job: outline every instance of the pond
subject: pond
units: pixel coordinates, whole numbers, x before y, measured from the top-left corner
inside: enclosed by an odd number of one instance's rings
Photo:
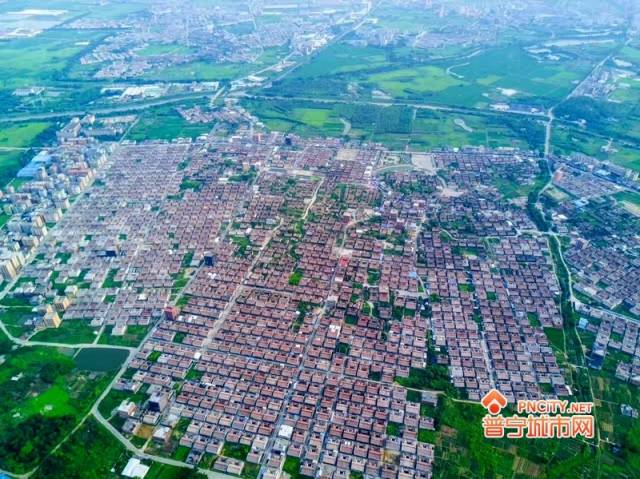
[[[111,348],[87,348],[81,349],[75,357],[77,368],[97,372],[104,372],[119,369],[127,358],[129,353],[128,350]]]

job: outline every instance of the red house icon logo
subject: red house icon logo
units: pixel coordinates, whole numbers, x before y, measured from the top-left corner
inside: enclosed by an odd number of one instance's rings
[[[492,415],[497,415],[507,404],[507,400],[505,396],[496,389],[492,389],[482,398],[481,403]]]

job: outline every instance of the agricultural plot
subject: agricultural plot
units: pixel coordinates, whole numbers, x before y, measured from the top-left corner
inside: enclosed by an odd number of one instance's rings
[[[525,104],[544,109],[561,101],[590,70],[596,62],[596,57],[578,58],[570,54],[558,55],[555,61],[533,55],[520,44],[493,47],[477,51],[477,54],[444,59],[429,58],[426,52],[406,47],[358,47],[344,43],[327,48],[265,92],[269,94],[325,98],[346,97],[386,101],[391,99],[419,103],[430,103],[479,108],[487,108],[496,103],[503,102]]]
[[[22,166],[23,162],[24,152],[17,150],[4,151],[0,149],[0,187],[6,186],[15,176]]]
[[[388,144],[401,138],[408,140],[411,130],[413,112],[411,108],[401,107],[386,107],[373,104],[322,103],[309,101],[285,100],[270,100],[245,100],[242,105],[257,116],[268,128],[279,131],[292,132],[305,136],[342,136],[352,139],[379,141]]]
[[[224,64],[216,64],[212,62],[202,61],[194,61],[194,62],[183,64],[149,72],[142,76],[145,80],[177,82],[194,81],[226,81],[238,78],[249,73],[252,69],[252,64],[238,64],[234,63]]]
[[[173,106],[161,106],[163,107],[154,108],[147,110],[143,113],[127,135],[127,139],[139,141],[152,139],[165,140],[169,140],[181,137],[190,138],[194,138],[209,132],[213,125],[201,124],[192,124],[183,119]]]
[[[629,203],[637,207],[640,207],[640,194],[633,192],[621,192],[614,195],[615,199],[619,201]]]
[[[18,171],[22,166],[23,162],[29,159],[29,151],[15,148],[27,148],[41,144],[51,124],[43,122],[35,122],[8,126],[0,128],[0,187],[3,187],[13,179]]]
[[[544,139],[544,127],[539,120],[509,116],[460,114],[451,112],[441,112],[426,110],[419,110],[414,121],[411,139],[411,145],[417,149],[428,149],[442,147],[484,146],[491,148],[502,147],[517,147],[525,149],[539,150],[543,147]]]
[[[106,36],[106,32],[94,31],[48,30],[35,37],[31,38],[13,40],[3,44],[3,47],[0,51],[0,89],[12,89],[22,87],[54,85],[58,81],[64,79],[66,69],[70,66],[71,62],[75,60],[95,42],[99,41]]]
[[[414,150],[419,151],[442,147],[484,146],[491,147],[518,147],[534,150],[542,149],[544,142],[544,126],[539,120],[492,114],[467,114],[419,109],[414,113],[414,109],[409,107],[378,106],[374,104],[339,102],[318,102],[290,100],[244,100],[243,105],[271,129],[280,131],[293,132],[305,136],[344,136],[348,138],[380,142],[392,149],[402,149],[408,145]]]
[[[637,146],[629,146],[629,142],[625,141],[619,140],[617,134],[607,138],[591,133],[595,128],[589,128],[586,130],[580,130],[576,128],[559,125],[553,130],[552,141],[553,152],[557,154],[570,155],[574,153],[581,153],[596,158],[609,161],[617,165],[637,171],[640,171],[640,144]]]
[[[595,137],[584,131],[573,128],[569,128],[564,126],[557,126],[553,131],[552,142],[552,146],[554,153],[559,154],[569,155],[573,153],[581,153],[601,159],[606,159],[606,155],[602,149],[607,143],[604,139]]]
[[[338,136],[345,130],[337,111],[332,105],[309,102],[268,100],[245,100],[242,105],[257,116],[269,129],[287,132],[293,132],[303,135]]]
[[[376,10],[376,16],[379,20],[381,27],[411,33],[418,33],[442,25],[443,19],[438,16],[436,11],[432,9],[427,9],[413,8],[410,6],[404,7],[398,4],[388,5],[383,4],[380,8]],[[451,21],[449,17],[446,21]]]

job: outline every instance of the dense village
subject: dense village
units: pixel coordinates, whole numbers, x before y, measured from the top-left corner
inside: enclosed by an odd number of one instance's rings
[[[398,154],[376,144],[356,144],[243,129],[229,138],[206,135],[194,141],[102,143],[90,135],[101,121],[91,116],[72,121],[58,133],[58,147],[41,152],[19,174],[21,184],[7,188],[1,199],[4,211],[13,216],[2,232],[2,273],[5,287],[3,327],[15,340],[36,339],[44,330],[93,331],[92,343],[140,345],[98,411],[115,435],[159,456],[185,450],[185,463],[237,475],[256,469],[269,478],[280,478],[286,461],[299,460],[300,474],[311,477],[348,478],[350,473],[389,478],[431,477],[435,446],[428,440],[440,391],[476,402],[491,388],[499,388],[509,400],[569,396],[573,393],[548,332],[562,331],[561,290],[549,241],[527,209],[527,199],[504,199],[499,180],[512,177],[529,187],[546,180],[543,164],[534,154],[514,149],[486,150],[482,148]],[[598,369],[608,354],[616,354],[616,378],[638,385],[640,362],[637,321],[637,290],[624,292],[635,266],[611,250],[592,275],[593,256],[609,246],[589,241],[586,232],[575,231],[565,257],[576,277],[581,329],[595,336],[588,365]],[[572,194],[580,200],[554,203],[546,213],[568,234],[572,216],[598,198],[635,186],[624,171],[575,167],[558,158],[546,201]],[[620,304],[627,306],[625,315],[606,311]],[[615,211],[624,218],[631,213],[621,207]]]

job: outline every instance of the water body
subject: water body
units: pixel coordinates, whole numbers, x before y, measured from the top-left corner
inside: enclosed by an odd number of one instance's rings
[[[128,350],[123,349],[105,348],[85,348],[79,351],[75,357],[76,365],[80,369],[96,372],[102,372],[113,371],[119,369],[127,358],[129,353]]]

